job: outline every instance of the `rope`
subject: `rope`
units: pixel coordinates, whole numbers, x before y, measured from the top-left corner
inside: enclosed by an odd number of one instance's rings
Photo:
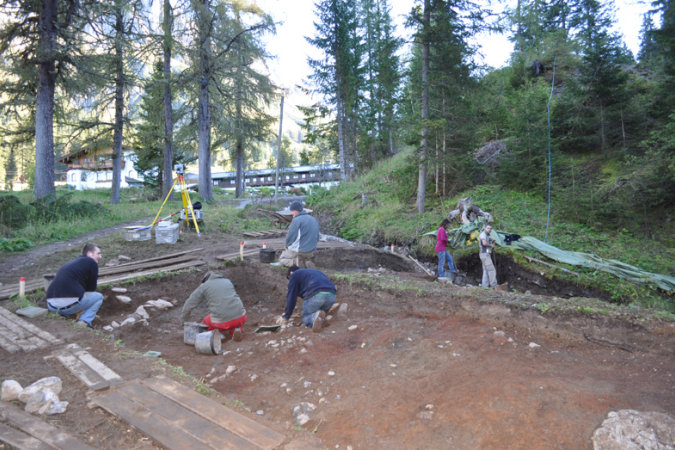
[[[549,227],[550,218],[551,202],[551,133],[550,110],[550,103],[553,95],[555,79],[555,58],[554,58],[552,83],[550,95],[547,104],[547,113],[548,135],[548,197],[547,216],[546,229],[545,233],[544,242],[548,241],[547,240],[547,236]]]

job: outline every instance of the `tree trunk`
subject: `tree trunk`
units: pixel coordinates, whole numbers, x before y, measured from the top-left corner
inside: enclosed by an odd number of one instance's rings
[[[54,98],[56,72],[55,67],[56,23],[58,4],[58,0],[43,0],[39,18],[39,51],[37,60],[38,64],[35,127],[35,174],[34,197],[38,199],[55,193],[54,180],[54,153],[53,130]]]
[[[345,152],[343,116],[344,115],[342,101],[338,95],[337,104],[337,114],[338,136],[339,155],[340,171],[341,181],[345,182],[347,178],[346,173],[347,173],[346,168]]]
[[[237,137],[235,145],[236,159],[236,178],[235,197],[239,198],[243,197],[244,193],[244,171],[243,150],[243,146],[241,137]]]
[[[604,106],[602,102],[600,102],[600,123],[601,145],[601,152],[604,153],[606,147],[605,124],[605,115]]]
[[[426,178],[427,169],[428,137],[429,130],[427,125],[429,116],[429,100],[428,83],[429,61],[430,46],[427,34],[430,23],[430,0],[424,0],[423,46],[422,77],[423,90],[422,91],[422,119],[425,123],[422,129],[422,138],[420,147],[417,196],[417,209],[418,213],[423,213],[425,204]]]
[[[198,114],[198,148],[199,170],[199,194],[206,201],[212,200],[211,166],[210,139],[210,127],[211,123],[209,97],[210,67],[209,38],[210,23],[209,16],[210,4],[209,0],[200,0],[201,5],[201,9],[198,13],[199,31],[199,42],[200,64]]]
[[[164,13],[163,28],[164,34],[163,47],[164,59],[163,63],[164,85],[164,93],[163,97],[164,105],[164,143],[162,192],[164,198],[171,193],[173,182],[172,169],[173,171],[173,128],[172,105],[171,74],[172,40],[172,35],[173,13],[169,0],[164,0]]]
[[[123,17],[121,9],[116,9],[116,23],[115,28],[116,32],[115,47],[116,79],[115,77],[115,112],[113,142],[113,170],[111,196],[111,204],[118,204],[120,201],[121,170],[123,154],[122,150],[123,130],[124,92],[125,82],[123,58],[123,52],[121,39],[124,32],[123,27]]]

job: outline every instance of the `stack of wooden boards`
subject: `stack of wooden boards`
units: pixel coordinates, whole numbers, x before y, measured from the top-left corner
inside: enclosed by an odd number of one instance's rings
[[[204,264],[195,253],[204,249],[198,248],[190,250],[169,254],[139,261],[131,262],[114,266],[100,268],[98,283],[99,286],[108,284],[117,283],[134,278],[159,273],[184,269]],[[25,291],[26,294],[33,292],[45,287],[45,283],[43,279],[36,279],[32,280],[26,280]],[[19,283],[13,286],[7,286],[0,290],[0,300],[4,300],[19,294]]]

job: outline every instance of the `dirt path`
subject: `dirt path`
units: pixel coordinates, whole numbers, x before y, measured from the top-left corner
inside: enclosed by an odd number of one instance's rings
[[[82,345],[126,379],[145,378],[162,372],[193,384],[181,374],[189,374],[223,403],[286,434],[289,442],[300,435],[316,448],[529,449],[592,448],[591,436],[611,411],[623,409],[660,412],[675,416],[675,328],[672,323],[556,310],[560,298],[459,287],[430,281],[420,274],[393,271],[382,255],[359,253],[347,258],[328,251],[316,261],[336,281],[339,302],[348,304],[347,318],[334,318],[320,334],[301,326],[292,326],[277,333],[253,333],[258,325],[271,323],[283,309],[287,281],[282,270],[254,259],[229,266],[211,259],[210,270],[219,270],[232,280],[246,306],[248,318],[243,342],[223,342],[223,355],[202,355],[184,343],[179,308],[203,275],[198,271],[126,284],[132,304],[118,303],[109,288],[94,333],[73,328],[69,321],[47,317],[32,320],[41,327]],[[45,419],[76,434],[83,440],[100,448],[155,448],[155,443],[99,409],[89,410],[82,385],[61,367],[45,365],[42,353],[6,354],[2,351],[2,378],[13,377],[24,385],[48,374],[62,376],[65,386],[62,398],[72,403],[65,414]],[[122,321],[146,301],[159,298],[174,302],[177,306],[164,312],[152,310],[147,324],[139,323],[104,332],[102,326]],[[237,247],[239,238],[212,235],[205,240],[188,235],[175,247],[161,247],[162,252],[207,245],[209,255]],[[152,243],[119,243],[117,250],[140,260],[160,247]],[[309,421],[300,426],[292,414],[294,406],[310,404]],[[150,350],[159,352],[168,365],[140,355]],[[370,272],[370,279],[358,282],[352,274]],[[199,320],[207,311],[194,311],[192,320]]]

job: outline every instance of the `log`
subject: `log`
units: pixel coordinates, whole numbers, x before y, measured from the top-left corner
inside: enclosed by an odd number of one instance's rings
[[[580,276],[580,274],[571,270],[540,260],[536,258],[531,257],[524,255],[526,259],[527,259],[532,262],[536,262],[557,269],[573,274],[577,276]]]

